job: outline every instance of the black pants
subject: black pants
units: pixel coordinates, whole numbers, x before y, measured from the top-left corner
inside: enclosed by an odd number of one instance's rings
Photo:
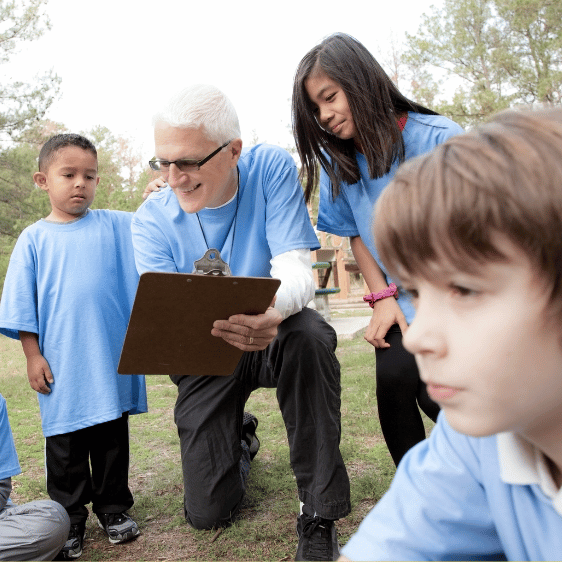
[[[439,406],[428,397],[426,386],[421,380],[414,356],[405,349],[402,344],[402,333],[396,323],[389,330],[385,339],[390,344],[390,348],[376,349],[376,392],[380,424],[384,438],[393,460],[396,465],[410,448],[425,438],[425,431],[422,418],[417,406],[431,419],[435,421],[439,412]]]
[[[335,353],[337,338],[334,331],[316,311],[306,308],[281,323],[277,336],[264,352],[245,352],[231,376],[201,377],[193,376],[171,377],[178,386],[178,396],[175,408],[175,420],[180,438],[185,495],[184,502],[186,520],[193,528],[204,529],[230,525],[239,509],[245,493],[245,484],[240,475],[242,421],[245,403],[252,391],[260,387],[277,388],[277,397],[288,435],[291,463],[296,479],[300,499],[323,518],[337,519],[348,514],[350,510],[349,480],[339,449],[341,432],[340,415],[340,368]]]
[[[51,499],[57,501],[67,510],[72,524],[84,525],[88,515],[87,504],[92,502],[94,513],[120,513],[130,508],[134,501],[128,486],[129,452],[128,416],[126,412],[121,418],[72,432],[46,438],[47,490]]]

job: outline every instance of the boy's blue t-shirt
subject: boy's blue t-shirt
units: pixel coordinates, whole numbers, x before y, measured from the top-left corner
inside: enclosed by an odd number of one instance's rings
[[[375,204],[383,190],[393,178],[399,165],[395,163],[388,174],[378,179],[371,179],[365,158],[361,153],[357,153],[357,157],[361,178],[356,184],[341,183],[340,192],[334,201],[332,197],[332,187],[328,175],[321,168],[320,183],[320,197],[317,226],[318,230],[344,237],[360,236],[363,242],[369,250],[387,277],[388,283],[392,282],[387,273],[376,251],[373,232],[373,213]],[[439,115],[428,115],[410,112],[403,133],[406,160],[428,152],[454,135],[462,133],[462,128],[447,118]],[[413,320],[414,310],[407,296],[401,295],[397,300],[409,324]]]
[[[451,429],[442,411],[429,438],[410,449],[400,463],[390,489],[367,516],[342,550],[342,554],[352,560],[505,560],[562,560],[562,507],[545,494],[538,484],[516,484],[504,482],[501,477],[497,436],[478,438],[463,435]]]
[[[89,212],[79,220],[68,223],[54,223],[42,220],[26,228],[19,237],[11,257],[0,303],[0,333],[19,340],[19,330],[38,334],[40,350],[49,364],[54,380],[49,395],[38,394],[44,437],[70,432],[116,419],[126,412],[133,414],[147,411],[146,387],[143,375],[117,375],[117,367],[138,282],[134,261],[130,228],[132,214],[119,211],[96,210]]]
[[[0,480],[10,478],[21,473],[21,469],[19,463],[10,426],[5,398],[0,393]]]
[[[239,193],[225,206],[213,209],[206,208],[196,213],[188,214],[182,210],[173,191],[169,188],[151,194],[134,215],[132,225],[136,261],[139,273],[150,271],[193,273],[195,261],[200,259],[210,247],[218,249],[223,260],[229,264],[232,274],[238,276],[270,277],[271,258],[294,249],[317,249],[319,245],[310,221],[294,161],[284,149],[268,145],[257,145],[243,151],[238,163],[239,175]]]

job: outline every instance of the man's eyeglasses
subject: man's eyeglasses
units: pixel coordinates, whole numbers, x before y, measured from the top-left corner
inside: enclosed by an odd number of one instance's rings
[[[210,154],[201,160],[185,159],[179,159],[175,161],[168,161],[154,157],[149,162],[151,169],[157,171],[168,171],[171,164],[175,164],[182,172],[194,171],[199,170],[202,165],[203,165],[216,155],[232,141],[232,139],[222,145]]]

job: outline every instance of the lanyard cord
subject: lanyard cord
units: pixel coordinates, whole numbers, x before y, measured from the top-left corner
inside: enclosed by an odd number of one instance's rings
[[[237,182],[236,203],[236,207],[234,217],[232,222],[228,230],[229,233],[232,228],[233,232],[231,243],[230,259],[232,257],[237,220],[237,216],[239,205],[240,187],[239,174],[239,170],[237,166]],[[197,218],[199,223],[200,229],[204,239],[207,250],[210,249],[208,244],[204,230],[198,213],[196,213]]]

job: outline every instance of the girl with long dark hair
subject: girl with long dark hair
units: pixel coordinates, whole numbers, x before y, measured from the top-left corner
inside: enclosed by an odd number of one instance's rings
[[[426,152],[463,130],[454,122],[406,98],[396,87],[369,51],[358,41],[346,34],[338,33],[327,38],[307,53],[300,63],[295,75],[292,104],[293,128],[297,148],[302,164],[301,173],[307,202],[320,182],[320,198],[317,226],[318,230],[349,238],[352,252],[371,294],[363,298],[374,310],[364,338],[375,347],[377,396],[379,417],[383,434],[393,460],[397,464],[410,447],[426,437],[418,405],[434,422],[440,408],[428,397],[413,356],[402,347],[402,334],[413,317],[414,311],[409,299],[388,277],[378,256],[373,239],[372,210],[381,192],[393,177],[398,166],[405,160]]]

